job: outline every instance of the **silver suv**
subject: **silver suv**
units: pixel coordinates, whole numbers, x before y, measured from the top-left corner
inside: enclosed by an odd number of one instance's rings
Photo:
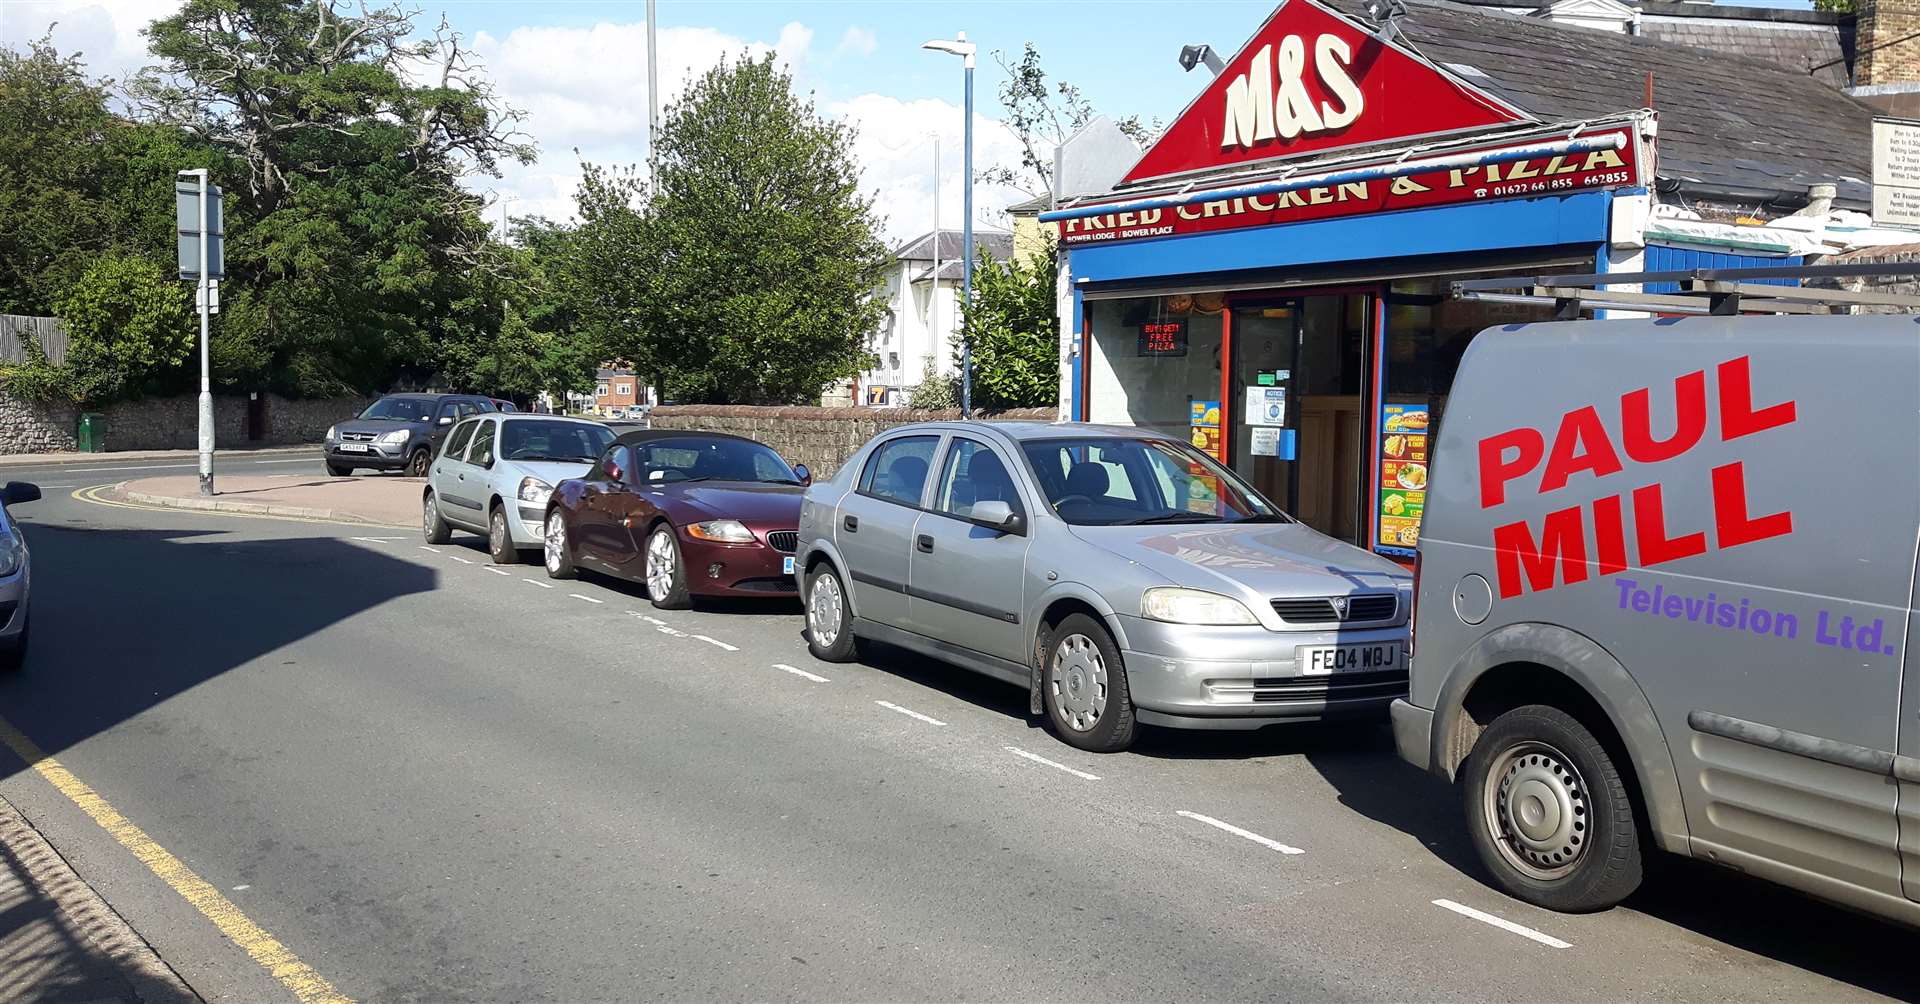
[[[888,642],[1029,688],[1032,713],[1044,713],[1063,740],[1082,749],[1113,752],[1129,746],[1137,724],[1245,730],[1281,720],[1384,714],[1389,701],[1406,693],[1410,575],[1385,559],[1318,533],[1288,517],[1233,473],[1178,439],[1140,428],[1009,422],[920,424],[893,428],[862,447],[832,479],[808,490],[800,518],[797,570],[813,654],[830,661],[850,661],[868,639]]]

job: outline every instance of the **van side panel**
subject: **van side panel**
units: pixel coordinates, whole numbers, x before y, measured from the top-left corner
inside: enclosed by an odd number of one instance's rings
[[[1903,652],[1903,677],[1898,748],[1899,757],[1893,766],[1898,783],[1899,832],[1904,892],[1909,899],[1920,902],[1920,659],[1914,655],[1916,645],[1920,645],[1920,534],[1916,534],[1914,581],[1910,587]]]
[[[1518,624],[1556,625],[1593,642],[1592,662],[1617,661],[1651,708],[1658,730],[1615,719],[1644,788],[1670,756],[1695,854],[1775,864],[1780,874],[1811,874],[1880,897],[1902,895],[1892,760],[1920,502],[1920,325],[1914,317],[1707,318],[1524,325],[1484,332],[1470,346],[1441,419],[1422,544],[1423,575],[1411,701],[1436,710],[1436,733],[1445,732],[1472,690],[1447,676],[1481,641]],[[1611,712],[1625,697],[1593,694]]]

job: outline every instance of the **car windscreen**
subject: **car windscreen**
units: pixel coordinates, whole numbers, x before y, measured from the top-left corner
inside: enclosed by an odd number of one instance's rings
[[[631,480],[645,484],[667,484],[705,480],[759,483],[799,484],[798,478],[785,461],[771,449],[754,441],[715,437],[689,436],[641,441],[633,444],[635,470]]]
[[[528,419],[510,419],[502,423],[500,456],[509,461],[548,461],[593,463],[613,440],[613,432],[603,426],[567,421]]]
[[[359,417],[363,419],[402,421],[418,421],[427,419],[434,408],[435,402],[429,399],[392,397],[380,399],[367,408]]]
[[[1022,443],[1022,448],[1049,503],[1061,518],[1075,525],[1133,525],[1162,523],[1287,522],[1289,518],[1239,477],[1186,444],[1155,438],[1090,437],[1035,440]]]

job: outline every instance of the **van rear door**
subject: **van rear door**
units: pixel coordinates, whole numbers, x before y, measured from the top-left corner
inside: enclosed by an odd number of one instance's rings
[[[1916,568],[1914,581],[1910,589],[1904,642],[1901,646],[1904,676],[1897,756],[1893,763],[1898,785],[1900,850],[1903,886],[1908,899],[1920,901],[1920,659],[1914,656],[1915,645],[1920,645],[1920,531],[1916,531]]]

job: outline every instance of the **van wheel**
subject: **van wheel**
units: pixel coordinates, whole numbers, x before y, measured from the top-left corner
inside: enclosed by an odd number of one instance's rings
[[[1064,619],[1048,636],[1041,686],[1044,705],[1056,735],[1072,746],[1094,752],[1118,752],[1129,747],[1137,727],[1125,670],[1118,648],[1104,625],[1084,614],[1073,614]]]
[[[1589,912],[1610,908],[1632,893],[1642,881],[1643,859],[1635,806],[1611,755],[1584,725],[1558,708],[1530,704],[1507,712],[1494,720],[1476,741],[1463,769],[1463,797],[1471,839],[1481,862],[1504,891],[1529,903],[1561,912]]]
[[[824,564],[809,578],[805,596],[805,609],[809,650],[814,657],[826,662],[841,663],[853,661],[859,656],[860,643],[853,633],[845,586],[834,566]]]

